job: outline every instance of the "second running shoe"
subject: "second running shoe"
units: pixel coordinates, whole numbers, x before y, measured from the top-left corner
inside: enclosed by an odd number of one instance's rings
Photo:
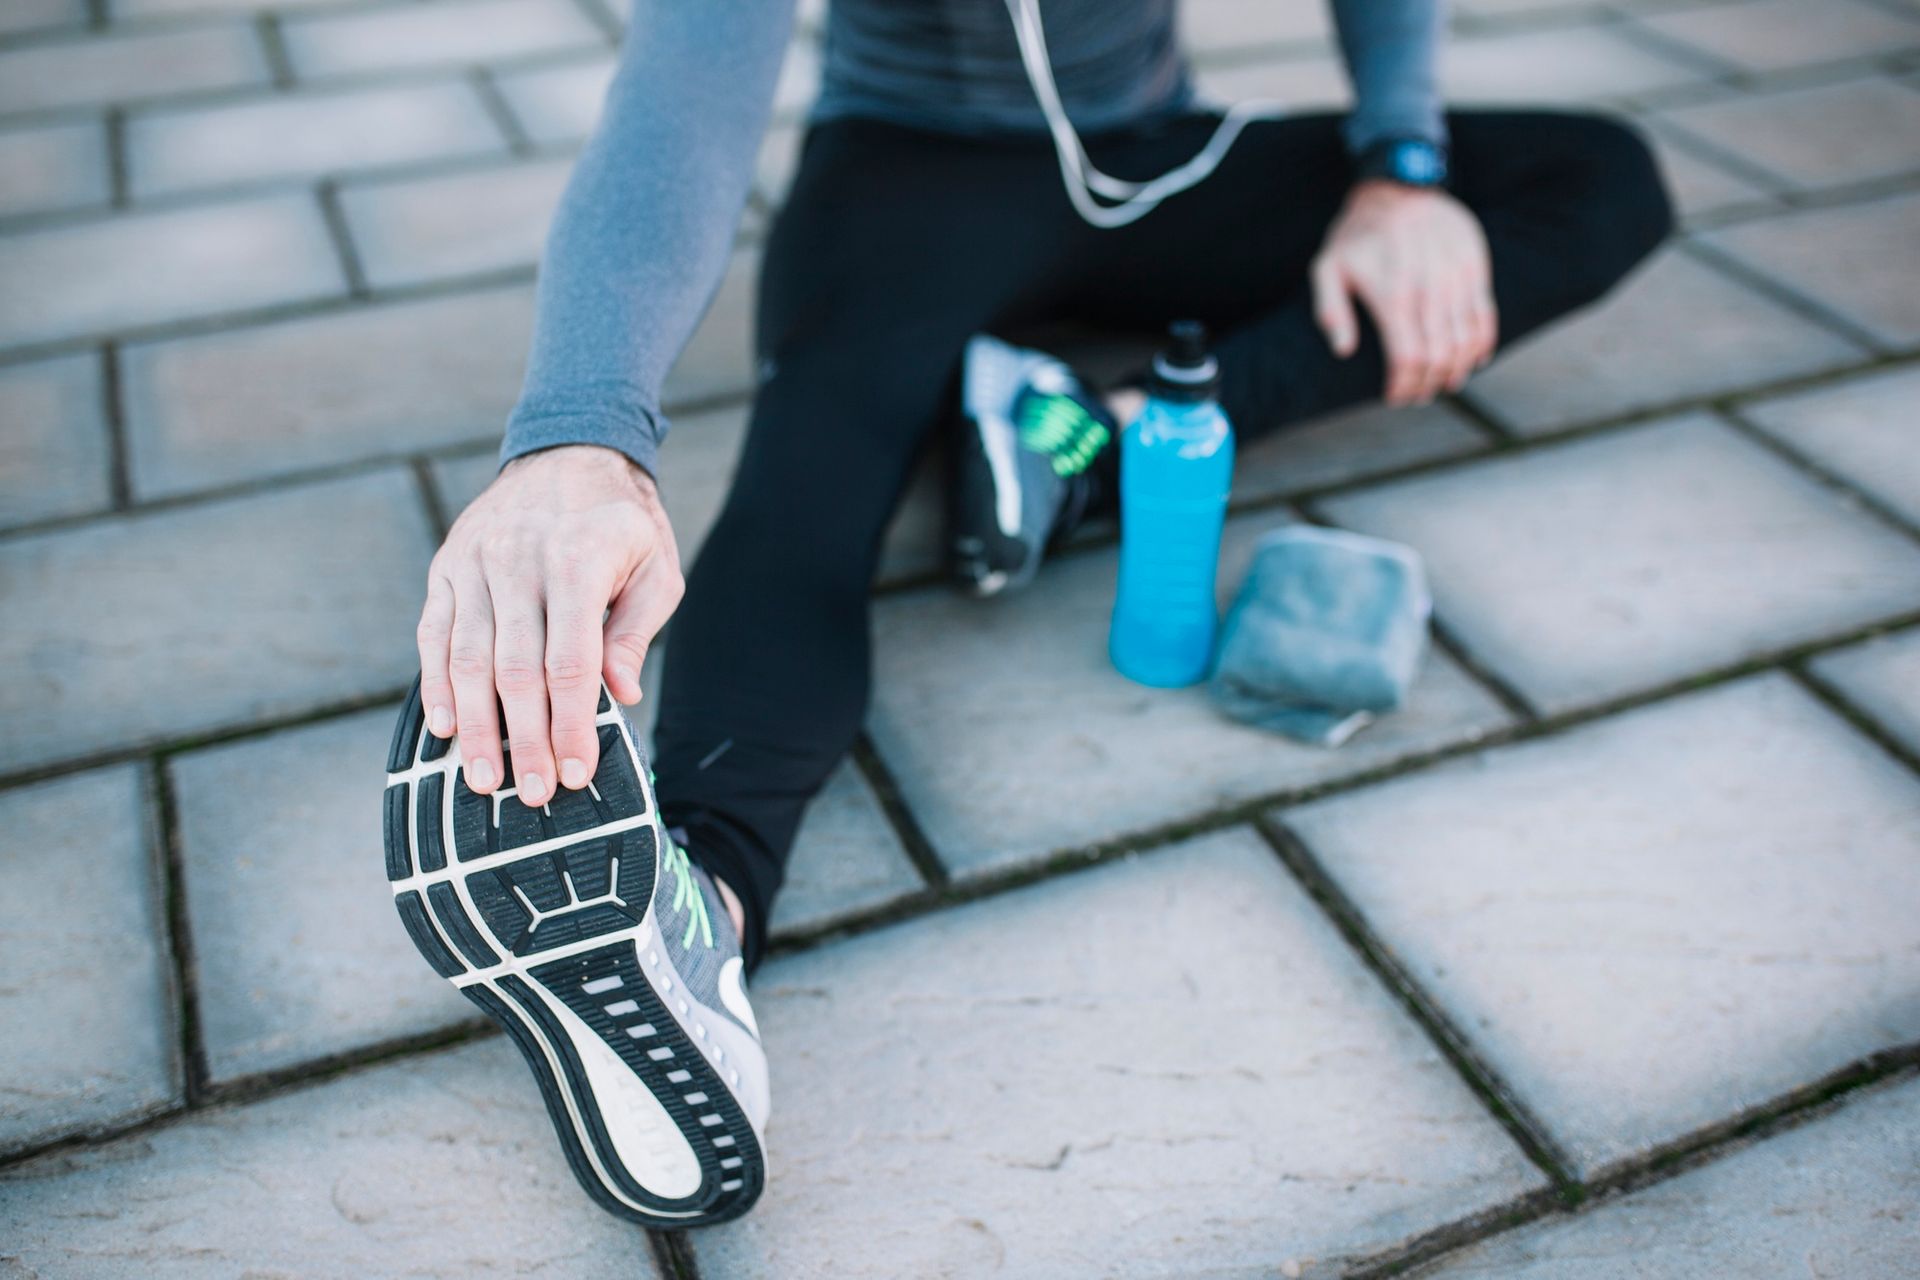
[[[1087,469],[1117,434],[1112,416],[1066,364],[1044,352],[1016,347],[982,334],[969,340],[964,357],[961,398],[961,431],[949,504],[949,563],[954,576],[975,595],[993,596],[1031,582],[1050,543],[1076,525],[1092,500],[1093,480]]]

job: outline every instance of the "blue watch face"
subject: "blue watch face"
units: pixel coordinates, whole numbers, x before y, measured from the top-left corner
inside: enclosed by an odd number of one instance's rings
[[[1418,185],[1436,185],[1445,180],[1446,168],[1442,152],[1432,144],[1416,141],[1407,141],[1394,145],[1388,161],[1393,175],[1398,181]]]

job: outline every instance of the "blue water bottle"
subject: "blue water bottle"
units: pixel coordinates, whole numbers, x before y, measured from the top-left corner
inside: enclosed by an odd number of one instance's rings
[[[1111,661],[1122,674],[1143,685],[1172,688],[1195,684],[1209,675],[1218,623],[1215,590],[1218,555],[1233,470],[1234,443],[1231,425],[1217,403],[1218,368],[1207,348],[1206,328],[1195,320],[1172,324],[1170,346],[1155,359],[1144,410],[1122,433],[1120,477],[1122,537],[1119,576],[1109,644]]]

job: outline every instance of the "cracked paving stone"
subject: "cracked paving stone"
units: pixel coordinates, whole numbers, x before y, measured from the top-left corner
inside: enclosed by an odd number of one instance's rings
[[[170,1280],[218,1275],[357,1280],[372,1276],[442,1277],[457,1280],[548,1274],[584,1280],[643,1280],[658,1276],[645,1232],[601,1210],[578,1188],[521,1054],[502,1036],[476,1044],[365,1069],[248,1105],[219,1108],[103,1147],[52,1155],[0,1174],[0,1232],[8,1262],[46,1280],[123,1275]]]
[[[1509,723],[1505,710],[1441,652],[1432,652],[1405,708],[1374,723],[1338,750],[1306,746],[1224,718],[1199,688],[1165,691],[1135,685],[1114,672],[1105,652],[1117,559],[1111,547],[1065,556],[1046,566],[1036,586],[1009,598],[980,601],[941,586],[890,596],[877,605],[875,703],[868,725],[904,796],[942,860],[962,878],[1034,864],[1050,854],[1177,822],[1258,797],[1330,781],[1476,737]],[[1288,518],[1265,513],[1230,520],[1220,575],[1224,600],[1237,587],[1254,539]]]
[[[770,963],[757,979],[754,1000],[774,1068],[773,1177],[760,1207],[742,1221],[691,1236],[704,1275],[808,1280],[813,1277],[1187,1275],[1200,1257],[1213,1275],[1269,1276],[1291,1259],[1310,1277],[1339,1275],[1343,1260],[1381,1252],[1435,1227],[1532,1193],[1544,1181],[1256,836],[1239,829],[1082,872]]]
[[[1567,1152],[1580,1176],[1591,1179],[1708,1127],[1726,1123],[1878,1051],[1920,1039],[1920,961],[1911,908],[1920,898],[1920,780],[1788,678],[1770,673],[1670,700],[1536,741],[1501,748],[1281,814],[1394,955]]]

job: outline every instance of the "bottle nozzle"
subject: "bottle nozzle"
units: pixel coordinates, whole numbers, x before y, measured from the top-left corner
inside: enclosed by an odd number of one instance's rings
[[[1153,367],[1154,392],[1170,399],[1194,401],[1210,399],[1218,384],[1218,364],[1208,350],[1208,332],[1203,322],[1191,319],[1173,321],[1169,328],[1169,344],[1155,359]]]

